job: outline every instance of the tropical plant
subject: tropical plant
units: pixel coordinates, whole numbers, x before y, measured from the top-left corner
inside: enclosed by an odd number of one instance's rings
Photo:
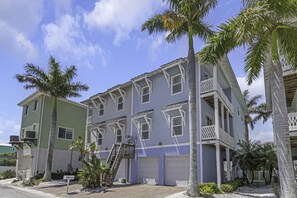
[[[257,168],[258,162],[259,161],[258,154],[258,150],[260,143],[260,141],[255,141],[250,140],[246,141],[242,141],[238,143],[239,148],[235,151],[235,156],[234,158],[236,163],[238,163],[239,167],[242,169],[244,178],[248,184],[253,184],[254,176],[254,172]],[[247,176],[247,171],[251,171],[252,173],[252,177],[250,182]]]
[[[246,140],[249,140],[249,131],[248,127],[249,127],[253,130],[256,123],[261,119],[263,119],[263,123],[265,123],[271,115],[271,111],[268,111],[265,103],[260,103],[262,104],[258,105],[258,101],[262,98],[262,95],[258,95],[254,96],[251,98],[249,96],[249,91],[247,90],[246,89],[243,93],[244,100],[246,104],[247,108],[247,112],[244,117],[245,117],[245,136]]]
[[[96,151],[98,151],[98,147],[97,149],[95,142],[88,144],[87,145],[85,150],[83,153],[87,154],[90,158],[89,160],[82,158],[82,162],[84,165],[83,170],[78,174],[79,176],[79,180],[83,187],[86,188],[91,188],[93,189],[101,186],[101,178],[103,178],[105,174],[109,174],[109,168],[107,164],[102,162],[101,161],[101,160],[96,157]]]
[[[74,97],[80,97],[79,91],[88,91],[88,86],[79,82],[73,82],[74,77],[77,75],[76,72],[77,70],[75,66],[68,67],[63,71],[61,67],[57,61],[53,57],[49,57],[49,67],[47,73],[41,68],[32,64],[33,63],[27,63],[25,67],[25,74],[16,74],[16,79],[21,83],[25,83],[24,88],[26,89],[30,89],[34,88],[41,92],[49,95],[53,100],[53,107],[51,119],[49,136],[47,157],[46,159],[45,168],[44,181],[51,181],[51,175],[55,137],[57,125],[57,109],[58,107],[57,102],[59,98]]]
[[[73,141],[69,146],[70,151],[71,150],[77,148],[78,148],[80,153],[79,160],[80,161],[82,161],[85,157],[86,152],[85,147],[85,142],[84,140],[80,135],[78,139]]]
[[[169,5],[169,9],[165,10],[163,13],[155,15],[146,21],[142,26],[142,30],[148,30],[149,34],[156,32],[167,32],[166,40],[169,42],[174,42],[184,36],[188,36],[188,47],[187,68],[189,92],[189,120],[190,142],[190,163],[189,186],[187,192],[189,196],[198,196],[197,187],[198,182],[197,175],[197,126],[196,121],[197,109],[196,98],[196,69],[193,37],[197,36],[203,39],[207,39],[213,32],[210,30],[209,25],[205,22],[203,20],[210,10],[216,6],[217,2],[216,0],[166,0]]]
[[[282,68],[280,61],[280,50],[290,65],[297,66],[297,29],[291,19],[297,18],[297,2],[294,0],[244,0],[245,8],[238,14],[236,18],[232,18],[226,23],[219,26],[219,32],[212,36],[208,42],[206,47],[202,49],[199,55],[201,61],[208,63],[215,64],[229,52],[235,48],[241,46],[248,46],[245,62],[245,70],[247,74],[247,80],[250,85],[259,76],[262,68],[264,69],[264,77],[265,81],[266,97],[268,109],[272,108],[274,133],[277,150],[277,153],[281,191],[281,197],[287,197],[296,198],[297,196],[291,153],[286,102]]]

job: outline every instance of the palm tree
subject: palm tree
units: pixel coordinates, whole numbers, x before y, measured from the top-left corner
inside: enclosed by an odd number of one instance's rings
[[[260,103],[262,104],[258,105],[258,99],[259,101],[262,97],[262,95],[257,95],[251,98],[249,96],[249,91],[247,90],[246,89],[243,93],[244,100],[246,104],[247,108],[247,112],[245,115],[245,135],[246,141],[249,140],[249,132],[248,127],[249,127],[253,130],[255,125],[259,120],[263,119],[263,123],[265,123],[271,115],[271,111],[268,111],[265,103]]]
[[[266,94],[267,106],[272,109],[274,134],[276,143],[281,191],[281,196],[284,197],[296,198],[297,196],[291,153],[288,124],[288,118],[282,69],[279,52],[280,50],[290,64],[296,66],[297,60],[297,29],[290,20],[297,17],[297,2],[290,0],[244,0],[245,7],[236,18],[232,18],[226,23],[219,26],[219,32],[211,37],[205,48],[201,52],[199,56],[202,61],[214,64],[230,51],[239,46],[248,46],[245,62],[245,70],[247,74],[247,80],[250,85],[259,76],[262,68],[264,69],[264,77],[266,85]],[[270,98],[272,103],[270,105]]]
[[[156,32],[169,32],[165,39],[169,42],[174,42],[184,36],[188,36],[188,45],[187,70],[189,90],[189,120],[190,142],[190,164],[189,187],[186,193],[190,196],[197,196],[198,192],[197,185],[198,185],[197,176],[197,128],[196,117],[197,113],[196,94],[196,71],[193,36],[197,36],[203,39],[206,39],[213,33],[210,29],[208,24],[203,21],[204,18],[210,10],[216,6],[217,2],[216,0],[166,0],[169,4],[170,9],[166,10],[161,14],[156,14],[145,22],[142,26],[142,30],[148,30],[149,34]]]
[[[45,168],[44,181],[51,181],[51,175],[55,137],[57,125],[57,101],[59,98],[74,97],[80,97],[79,91],[88,91],[88,86],[79,82],[73,82],[73,78],[77,75],[76,72],[77,70],[75,66],[68,67],[63,71],[58,62],[56,62],[54,58],[50,56],[49,61],[49,68],[47,72],[46,72],[41,68],[30,63],[29,63],[24,67],[25,73],[16,75],[16,79],[21,83],[25,83],[24,88],[29,89],[35,88],[39,91],[49,95],[54,100],[50,128],[48,145],[48,149]]]

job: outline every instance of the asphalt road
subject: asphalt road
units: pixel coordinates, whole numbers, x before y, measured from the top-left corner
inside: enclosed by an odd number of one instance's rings
[[[0,197],[3,198],[41,198],[41,196],[36,195],[28,193],[28,192],[21,191],[13,188],[7,187],[9,186],[0,185]]]

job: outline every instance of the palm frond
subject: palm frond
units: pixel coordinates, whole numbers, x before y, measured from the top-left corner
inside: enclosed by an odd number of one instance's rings
[[[157,14],[150,18],[142,25],[141,29],[142,31],[147,30],[148,30],[148,33],[151,34],[155,32],[155,33],[168,31],[168,29],[164,27],[164,23],[162,18],[162,14]]]
[[[205,41],[207,41],[210,37],[210,36],[214,34],[214,31],[211,30],[211,26],[207,23],[203,21],[199,20],[200,21],[195,22],[191,25],[193,25],[193,34],[197,36]]]

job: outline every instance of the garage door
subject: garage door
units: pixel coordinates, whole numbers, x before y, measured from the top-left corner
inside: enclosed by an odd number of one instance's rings
[[[165,159],[165,183],[166,185],[179,186],[187,186],[189,177],[189,156],[166,156]]]
[[[153,184],[158,184],[159,182],[159,157],[140,157],[138,163],[138,182],[142,183]]]

